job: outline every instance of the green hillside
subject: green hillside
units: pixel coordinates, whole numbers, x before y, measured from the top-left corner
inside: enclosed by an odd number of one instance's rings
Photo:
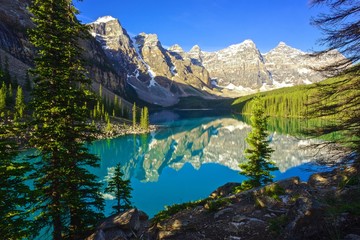
[[[341,81],[345,77],[334,77],[336,78],[331,78],[316,84],[306,85],[302,85],[291,87],[283,88],[265,92],[244,96],[237,99],[232,103],[232,110],[237,113],[243,114],[245,115],[250,114],[252,105],[251,101],[256,95],[260,94],[262,97],[264,102],[267,115],[273,117],[279,117],[302,118],[308,115],[311,110],[309,104],[313,102],[313,100],[324,87],[329,86],[333,84]]]
[[[284,118],[290,121],[275,122],[274,126],[285,124],[296,131],[300,129],[305,130],[309,134],[329,140],[335,140],[359,152],[360,140],[360,87],[360,65],[358,64],[336,77],[330,78],[317,84],[297,86],[293,87],[279,89],[263,93],[259,93],[263,98],[267,116]],[[236,99],[232,104],[232,111],[245,115],[250,115],[252,106],[252,100],[256,94],[253,94]],[[297,127],[296,121],[290,120],[295,118],[306,119]]]

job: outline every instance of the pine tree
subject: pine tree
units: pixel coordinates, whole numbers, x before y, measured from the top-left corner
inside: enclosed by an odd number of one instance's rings
[[[25,183],[26,178],[25,177],[30,170],[30,165],[20,159],[16,159],[19,152],[19,147],[16,139],[20,139],[21,131],[18,131],[20,125],[19,123],[15,129],[13,122],[5,118],[11,118],[5,113],[6,109],[5,106],[6,90],[2,87],[0,91],[0,116],[0,193],[1,198],[0,201],[0,235],[2,239],[19,239],[30,238],[32,232],[30,226],[31,226],[31,222],[27,220],[29,216],[27,209],[31,203],[31,192],[29,188]]]
[[[1,87],[0,90],[0,111],[1,117],[4,117],[5,115],[6,104],[7,94],[7,89],[5,83],[3,82]]]
[[[77,12],[73,5],[71,0],[35,0],[30,8],[35,26],[30,32],[30,40],[38,51],[35,61],[35,68],[33,72],[35,85],[31,105],[33,109],[33,122],[34,130],[30,142],[39,151],[39,157],[35,159],[37,170],[32,176],[38,195],[37,204],[33,210],[37,214],[34,221],[40,227],[50,227],[53,239],[83,239],[89,228],[93,227],[102,216],[103,200],[100,194],[100,184],[95,176],[88,171],[88,167],[98,167],[98,157],[89,153],[85,144],[94,141],[94,127],[87,123],[88,110],[84,107],[86,102],[94,101],[91,92],[85,88],[90,86],[90,80],[86,78],[81,57],[81,49],[78,44],[78,39],[85,36],[86,28],[78,22],[75,16]]]
[[[114,104],[113,111],[113,117],[117,116],[117,115],[119,111],[118,112],[119,106],[119,99],[117,95],[114,95],[114,102],[113,106]]]
[[[17,90],[15,102],[15,113],[14,118],[15,120],[19,118],[23,118],[24,111],[25,107],[24,97],[22,89],[20,85],[17,88]]]
[[[115,166],[114,170],[114,174],[110,178],[108,181],[108,185],[105,190],[105,192],[110,194],[114,194],[117,201],[117,203],[113,208],[115,209],[115,213],[119,213],[123,211],[125,211],[131,208],[131,193],[132,189],[130,185],[130,180],[125,180],[123,179],[124,175],[121,171],[121,167],[120,163]]]
[[[148,109],[149,108],[145,107],[141,109],[140,124],[141,128],[145,130],[148,130],[149,128],[149,114]]]
[[[252,130],[249,134],[246,140],[249,146],[245,151],[245,156],[249,161],[238,166],[243,170],[239,173],[249,178],[244,181],[238,190],[246,190],[254,187],[258,187],[268,183],[272,181],[273,177],[270,172],[278,169],[270,159],[271,153],[274,151],[269,147],[269,143],[267,129],[267,118],[264,114],[264,108],[260,98],[258,96],[253,100],[251,122]]]
[[[144,121],[143,119],[144,123],[144,128],[145,130],[149,130],[149,112],[147,107],[144,107]]]
[[[341,80],[321,86],[321,90],[314,96],[310,98],[310,104],[307,113],[307,117],[316,118],[322,117],[333,118],[334,122],[313,130],[311,133],[317,136],[328,134],[336,134],[340,132],[344,136],[341,142],[346,145],[351,147],[356,153],[357,163],[360,164],[360,93],[359,89],[360,81],[360,64],[359,66],[360,54],[359,22],[360,6],[359,1],[347,0],[313,0],[312,5],[323,5],[324,8],[330,10],[326,13],[320,13],[313,19],[312,23],[320,29],[324,36],[320,41],[327,49],[314,54],[320,56],[333,50],[340,51],[346,58],[336,61],[331,64],[317,70],[322,71],[331,76],[337,75],[343,70]],[[354,62],[356,64],[349,68]]]
[[[144,129],[145,125],[144,118],[144,108],[141,108],[140,115],[140,127]]]
[[[137,118],[136,114],[137,116],[136,111],[137,111],[136,107],[136,103],[134,103],[132,109],[132,123],[134,130],[136,127],[137,120],[135,119]]]
[[[105,113],[106,128],[106,130],[105,128],[106,132],[110,132],[112,129],[112,127],[109,114],[107,113]]]

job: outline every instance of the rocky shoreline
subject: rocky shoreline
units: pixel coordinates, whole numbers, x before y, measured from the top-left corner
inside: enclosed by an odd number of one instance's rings
[[[112,123],[111,126],[111,130],[109,131],[106,129],[107,127],[106,123],[100,122],[99,122],[95,124],[97,129],[100,131],[94,135],[97,140],[108,139],[110,139],[130,134],[144,134],[152,132],[158,129],[159,127],[155,125],[150,125],[148,130],[143,129],[139,127],[137,127],[133,128],[133,126],[123,123],[124,124],[116,123]]]
[[[135,209],[116,215],[111,216],[101,223],[91,236],[86,240],[116,240],[144,239],[151,240],[155,239],[192,240],[202,239],[213,240],[219,239],[232,240],[250,239],[254,240],[267,239],[286,239],[290,240],[315,239],[335,239],[356,240],[360,239],[360,165],[354,165],[334,169],[333,171],[313,174],[307,182],[301,182],[298,176],[276,182],[262,187],[235,194],[232,189],[239,183],[229,183],[217,189],[206,199],[196,202],[177,205],[178,211],[165,214],[162,219],[158,215],[149,220],[147,215],[142,211]]]

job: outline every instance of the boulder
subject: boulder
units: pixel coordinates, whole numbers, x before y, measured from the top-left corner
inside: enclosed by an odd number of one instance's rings
[[[137,237],[143,234],[148,224],[148,216],[143,212],[136,209],[131,209],[125,212],[113,215],[103,221],[97,228],[96,232],[85,240],[125,240],[130,239],[133,237]]]

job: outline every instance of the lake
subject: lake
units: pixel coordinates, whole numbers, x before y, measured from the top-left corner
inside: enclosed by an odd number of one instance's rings
[[[151,217],[165,207],[174,204],[206,198],[213,191],[220,186],[228,182],[241,182],[245,178],[239,174],[239,163],[246,161],[243,153],[246,147],[246,137],[251,129],[246,118],[239,116],[219,116],[210,112],[178,112],[164,111],[150,116],[151,122],[160,126],[158,130],[149,134],[124,136],[113,139],[102,140],[94,142],[90,148],[91,152],[96,154],[102,159],[100,168],[92,170],[104,183],[111,174],[116,164],[120,163],[126,179],[130,179],[133,190],[132,195],[132,201],[133,205],[144,211]],[[269,129],[273,129],[270,135],[271,147],[275,150],[271,157],[280,170],[273,173],[276,180],[298,176],[305,182],[311,174],[317,171],[322,171],[324,167],[318,166],[314,161],[321,157],[310,145],[320,141],[306,139],[297,133],[302,125],[302,120],[281,120],[277,119],[269,121]],[[111,206],[116,203],[112,196],[105,193],[106,205],[106,216],[112,212]]]

